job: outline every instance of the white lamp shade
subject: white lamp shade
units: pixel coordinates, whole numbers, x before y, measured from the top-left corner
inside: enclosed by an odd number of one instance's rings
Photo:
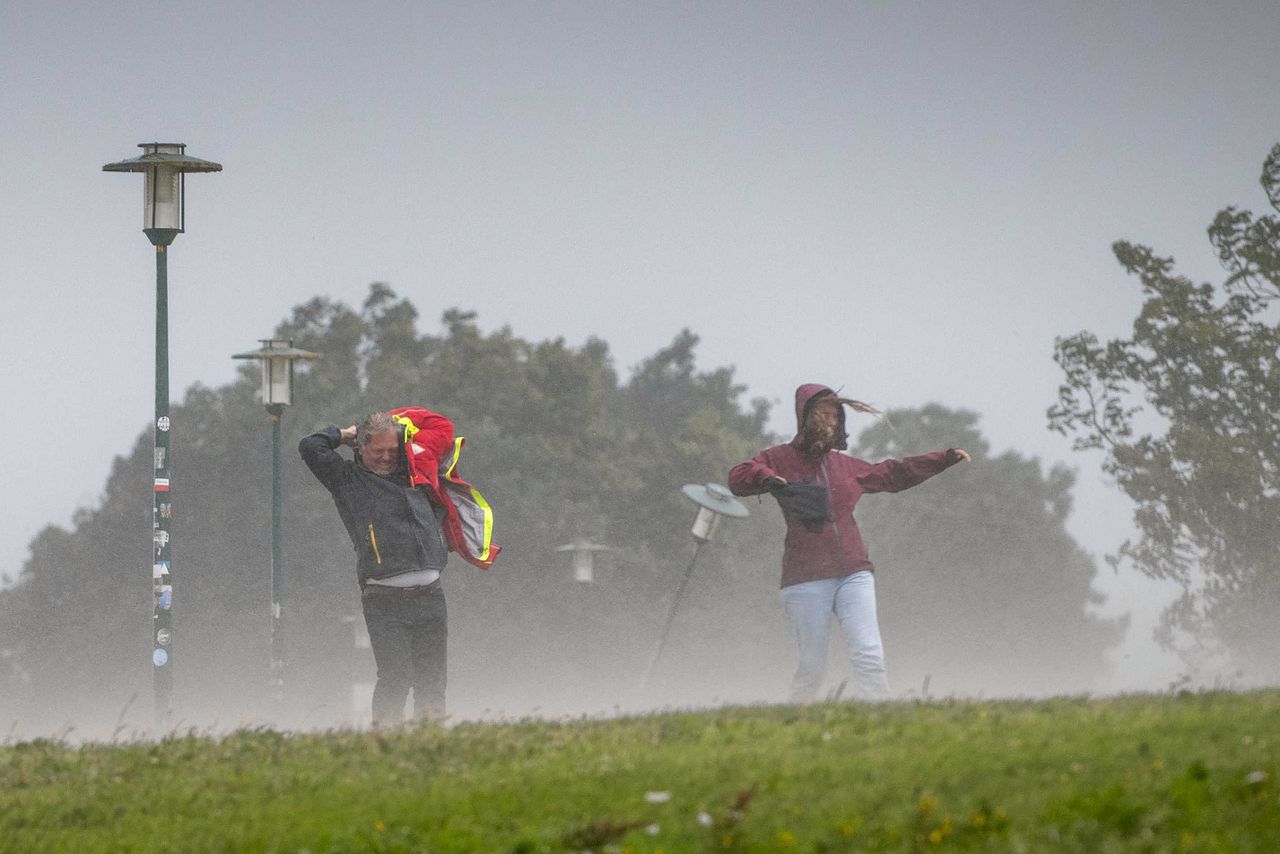
[[[182,218],[182,194],[183,188],[182,173],[176,165],[163,164],[154,166],[145,173],[144,229],[169,229],[181,231],[183,227]]]
[[[574,580],[578,582],[588,583],[592,582],[594,578],[593,571],[594,567],[593,552],[586,550],[581,551],[575,551],[573,554],[573,562]]]
[[[692,533],[695,538],[705,542],[710,541],[717,530],[721,515],[705,507],[699,507],[692,529]]]
[[[291,405],[293,378],[293,359],[281,357],[272,357],[262,360],[263,374],[263,403],[269,405]]]

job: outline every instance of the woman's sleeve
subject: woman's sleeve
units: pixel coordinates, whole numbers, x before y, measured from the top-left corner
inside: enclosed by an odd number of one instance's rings
[[[865,472],[855,477],[865,492],[899,492],[919,484],[961,460],[954,448],[917,456],[908,457],[900,460],[891,459],[873,465]]]
[[[765,451],[731,469],[728,475],[728,484],[731,492],[738,496],[746,496],[764,493],[768,490],[763,484],[768,478],[777,476],[775,471],[769,466],[767,456],[769,452]]]

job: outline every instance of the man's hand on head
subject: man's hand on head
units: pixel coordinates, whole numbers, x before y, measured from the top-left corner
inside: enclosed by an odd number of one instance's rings
[[[340,429],[340,437],[341,443],[354,448],[356,443],[357,429],[355,425]]]

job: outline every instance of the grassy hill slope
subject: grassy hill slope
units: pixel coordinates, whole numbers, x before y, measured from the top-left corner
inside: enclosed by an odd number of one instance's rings
[[[184,736],[151,743],[73,747],[42,740],[0,748],[0,851],[371,851],[618,852],[944,850],[1075,851],[1280,851],[1280,691],[1087,699],[746,708],[669,713],[625,720],[476,724],[388,733],[282,734],[270,731],[242,732],[219,738]]]

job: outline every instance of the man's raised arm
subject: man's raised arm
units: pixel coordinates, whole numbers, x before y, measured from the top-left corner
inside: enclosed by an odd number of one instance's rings
[[[354,446],[356,434],[355,425],[340,429],[333,424],[303,438],[299,444],[299,452],[304,462],[321,483],[332,492],[338,489],[349,475],[344,458],[337,452],[337,448],[343,444]]]

